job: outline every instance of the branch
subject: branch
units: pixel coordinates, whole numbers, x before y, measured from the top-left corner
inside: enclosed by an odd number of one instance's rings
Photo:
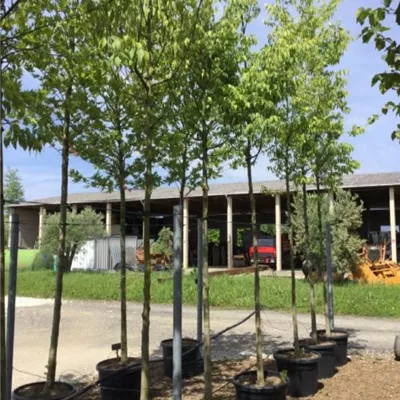
[[[154,83],[154,87],[165,83],[174,78],[182,66],[186,59],[186,57],[193,42],[193,39],[196,27],[199,19],[200,11],[201,8],[203,3],[203,0],[199,0],[198,6],[196,12],[196,18],[194,23],[192,29],[190,36],[190,40],[185,52],[184,53],[181,58],[181,60],[176,69],[172,73],[170,76],[158,82]]]
[[[2,6],[4,12],[0,19],[0,21],[1,23],[15,11],[19,4],[23,2],[25,0],[16,0],[14,4],[13,2],[10,7],[6,10],[4,4]]]

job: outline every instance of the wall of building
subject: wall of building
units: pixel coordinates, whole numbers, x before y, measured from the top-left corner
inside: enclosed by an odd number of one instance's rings
[[[17,208],[12,211],[19,215],[20,224],[19,241],[19,246],[21,249],[28,248],[34,248],[36,244],[38,238],[39,232],[39,209],[29,209]]]

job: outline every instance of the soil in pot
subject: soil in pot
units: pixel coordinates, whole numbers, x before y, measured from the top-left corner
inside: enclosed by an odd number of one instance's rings
[[[321,340],[334,341],[337,345],[335,349],[335,360],[336,366],[344,366],[347,362],[347,357],[348,339],[349,335],[346,331],[336,330],[331,331],[331,335],[327,335],[325,330],[318,330],[317,333],[318,336]]]
[[[202,359],[198,345],[198,341],[193,339],[183,338],[182,341],[182,378],[187,379],[202,373],[203,371],[203,364]],[[168,339],[161,342],[161,346],[163,351],[164,367],[164,376],[172,378],[173,372],[173,339]]]
[[[55,382],[51,390],[46,393],[42,393],[46,383],[44,382],[35,382],[37,383],[32,383],[21,386],[15,389],[12,394],[12,400],[22,400],[26,399],[39,400],[60,400],[74,393],[76,389],[71,385],[64,382]]]
[[[282,379],[279,373],[271,371],[264,371],[265,375],[265,385],[261,386],[257,384],[257,371],[247,371],[235,376],[233,381],[236,391],[236,400],[286,400],[287,381]]]
[[[277,362],[277,367],[280,372],[285,371],[287,372],[288,381],[288,394],[293,397],[304,397],[314,395],[318,389],[318,363],[321,356],[319,353],[311,351],[307,349],[301,349],[301,353],[300,358],[296,358],[295,351],[292,349],[282,349],[274,353],[274,357]]]
[[[335,352],[337,344],[333,341],[319,341],[316,343],[311,339],[304,339],[299,341],[300,347],[308,349],[312,351],[318,352],[321,356],[318,363],[318,379],[324,379],[332,377],[335,373]]]
[[[99,374],[99,379],[101,379],[100,385],[101,399],[104,400],[140,400],[141,375],[141,368],[140,364],[141,360],[137,358],[129,358],[127,365],[121,365],[119,357],[100,362],[96,367]]]

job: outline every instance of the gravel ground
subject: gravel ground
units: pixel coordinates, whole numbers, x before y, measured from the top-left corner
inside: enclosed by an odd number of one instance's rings
[[[95,367],[98,362],[113,356],[110,345],[119,341],[119,302],[71,301],[64,301],[63,304],[58,357],[57,376],[63,379],[87,380],[96,375]],[[52,313],[52,302],[48,300],[19,298],[17,302],[13,387],[42,379],[47,361]],[[347,329],[350,333],[350,351],[368,355],[392,355],[395,335],[400,333],[400,324],[398,320],[354,317],[337,317],[335,321],[337,327]],[[239,360],[248,359],[254,354],[254,319],[252,318],[213,342],[213,360]],[[290,345],[292,339],[291,314],[272,311],[262,311],[264,354],[269,355],[278,347]],[[160,342],[164,339],[172,337],[172,307],[168,305],[152,305],[151,318],[150,351],[153,358],[161,355]],[[128,303],[128,321],[129,351],[131,357],[140,356],[141,324],[142,305]],[[215,333],[244,319],[250,312],[245,310],[230,310],[212,309],[211,314],[211,329]],[[183,307],[183,336],[196,337],[196,309],[192,307]],[[308,337],[310,319],[309,315],[299,315],[299,329],[301,337]],[[318,325],[323,326],[323,318],[318,315]]]
[[[308,398],[318,400],[326,399],[339,400],[365,400],[398,399],[400,391],[400,362],[396,362],[390,357],[353,356],[346,366],[340,368],[333,378],[320,380],[317,394]],[[232,383],[232,377],[237,374],[255,364],[253,359],[244,360],[219,361],[214,363],[213,378],[213,400],[236,400],[234,387]],[[171,399],[171,379],[162,377],[162,366],[152,370],[152,400],[164,400]],[[202,375],[183,382],[182,398],[186,400],[202,400],[204,395],[204,383]],[[99,389],[95,389],[80,399],[86,400],[100,400]],[[270,359],[267,363],[269,370],[275,370],[275,362]],[[289,395],[288,399],[293,399]]]

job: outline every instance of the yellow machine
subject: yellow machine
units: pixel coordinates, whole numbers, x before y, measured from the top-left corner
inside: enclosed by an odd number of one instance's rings
[[[386,259],[386,242],[381,245],[370,246],[364,246],[361,256],[361,261],[349,278],[352,279],[360,280],[366,283],[400,284],[400,265]]]

